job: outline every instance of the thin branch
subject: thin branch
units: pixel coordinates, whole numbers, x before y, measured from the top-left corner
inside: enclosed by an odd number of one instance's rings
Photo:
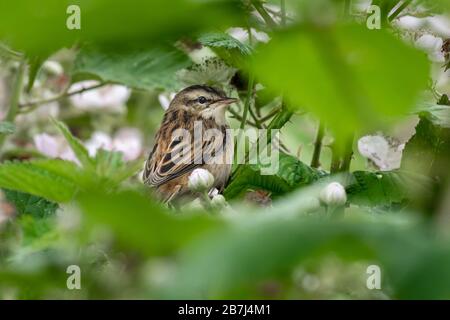
[[[388,17],[388,21],[391,22],[413,1],[411,0],[406,0]]]
[[[250,106],[250,102],[252,98],[253,92],[253,88],[254,78],[253,74],[250,74],[247,91],[246,101],[245,101],[243,113],[241,122],[240,129],[244,129],[246,121],[247,121],[248,110]]]
[[[262,3],[258,0],[252,0],[251,2],[254,7],[257,11],[262,17],[269,27],[273,29],[277,27],[277,25],[276,23],[265,9]]]
[[[96,89],[106,85],[106,81],[101,83],[97,84],[90,87],[80,89],[75,91],[69,92],[65,90],[60,94],[52,98],[35,101],[26,102],[19,105],[19,107],[23,107],[37,105],[47,104],[52,102],[57,101],[63,98],[78,94],[84,93],[84,92]]]
[[[280,105],[279,107],[277,107],[271,110],[268,114],[263,117],[262,117],[259,119],[261,123],[262,123],[270,119],[274,116],[279,112],[280,112],[282,108],[281,107]]]
[[[253,111],[252,107],[250,105],[249,110],[249,112],[254,121],[254,124],[255,122],[257,128],[262,128],[260,121],[257,117]]]
[[[265,8],[266,11],[272,15],[277,17],[281,19],[283,14],[281,11],[277,11],[269,8]],[[286,22],[289,21],[291,22],[296,20],[291,17],[287,16],[287,13],[285,16]]]
[[[0,43],[0,56],[5,55],[9,58],[13,59],[17,61],[21,61],[23,58],[23,54],[19,52],[15,51],[2,43]]]
[[[242,122],[243,119],[241,115],[234,110],[230,108],[227,110],[232,114],[234,118]],[[246,124],[250,125],[254,127],[257,127],[256,123],[253,122],[249,120],[246,120]]]

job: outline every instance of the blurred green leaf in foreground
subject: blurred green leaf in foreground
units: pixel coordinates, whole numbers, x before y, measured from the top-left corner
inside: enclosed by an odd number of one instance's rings
[[[384,123],[388,119],[405,114],[410,111],[420,92],[426,88],[429,69],[425,55],[383,30],[369,30],[363,26],[355,25],[339,25],[328,27],[302,25],[286,31],[275,33],[273,39],[269,44],[260,47],[251,65],[251,69],[264,84],[284,94],[293,107],[310,110],[331,127],[338,136],[343,136],[363,128],[367,130]]]

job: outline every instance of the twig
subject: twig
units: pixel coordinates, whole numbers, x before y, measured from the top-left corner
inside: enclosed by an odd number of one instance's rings
[[[23,54],[19,52],[15,51],[7,46],[1,43],[0,44],[0,55],[7,55],[7,57],[13,59],[17,61],[21,61],[23,58]]]
[[[274,116],[279,112],[281,111],[281,106],[275,108],[266,115],[258,120],[262,123],[270,119]]]
[[[389,16],[388,17],[388,21],[391,22],[413,1],[411,0],[406,0]]]
[[[83,93],[84,92],[96,89],[103,86],[107,84],[106,82],[103,82],[96,85],[94,85],[90,87],[80,89],[75,91],[69,92],[65,90],[60,94],[52,98],[35,101],[26,102],[19,105],[19,107],[23,107],[36,105],[40,105],[49,103],[60,100],[60,99],[74,95]]]
[[[254,124],[255,122],[257,128],[262,128],[260,121],[253,111],[250,105],[249,110],[249,112],[254,121]]]
[[[254,78],[253,74],[250,74],[247,91],[246,101],[245,101],[243,113],[241,122],[240,129],[244,129],[246,121],[247,121],[248,110],[250,106],[250,102],[252,98],[253,92],[253,86]]]
[[[234,110],[230,108],[228,110],[233,116],[233,117],[242,122],[243,119],[241,115],[239,114]],[[249,120],[246,120],[246,124],[250,125],[254,127],[257,127],[257,125],[253,122]]]
[[[269,27],[272,28],[272,29],[277,27],[277,25],[276,23],[268,13],[265,9],[262,3],[258,0],[252,0],[251,2],[254,7],[262,17]]]
[[[266,11],[274,16],[281,18],[282,18],[283,13],[281,11],[277,11],[269,8],[265,8]],[[293,22],[291,21],[295,21],[296,20],[291,17],[287,16],[287,14],[285,14],[286,23],[288,21]]]

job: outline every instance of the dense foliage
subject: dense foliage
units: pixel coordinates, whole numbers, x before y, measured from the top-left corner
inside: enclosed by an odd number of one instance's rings
[[[450,298],[450,170],[450,72],[450,7],[447,1],[340,1],[272,0],[194,1],[94,0],[0,1],[0,299],[174,298],[381,299]],[[240,99],[227,115],[233,128],[280,129],[275,146],[280,151],[279,166],[273,175],[262,174],[264,163],[233,164],[233,174],[223,193],[227,203],[219,206],[207,205],[196,199],[180,209],[169,208],[155,200],[141,178],[145,159],[151,149],[155,133],[173,93],[191,84],[206,84],[220,87],[230,96]],[[66,25],[69,4],[80,6],[81,29],[70,30]],[[381,288],[372,290],[366,286],[369,265],[380,266]],[[68,289],[69,265],[79,265],[81,272],[81,289]],[[379,12],[379,28],[372,26]],[[236,146],[244,142],[237,136]]]

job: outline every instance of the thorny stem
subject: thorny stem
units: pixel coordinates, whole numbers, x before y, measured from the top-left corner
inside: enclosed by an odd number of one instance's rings
[[[252,74],[251,74],[249,79],[247,92],[246,99],[244,106],[244,108],[241,123],[240,125],[240,129],[244,129],[246,121],[247,121],[248,110],[250,106],[250,101],[252,97],[253,90],[253,86],[254,78]]]
[[[26,61],[27,60],[23,59],[20,63],[13,89],[12,94],[9,111],[5,119],[7,121],[12,121],[14,120],[18,110],[19,106],[20,96],[22,91],[23,85],[23,81],[25,73],[26,65]]]
[[[344,172],[348,172],[350,168],[350,165],[353,154],[353,146],[354,134],[348,136],[342,151],[342,146],[335,143],[332,146],[332,160],[330,170],[331,173]]]
[[[320,157],[322,146],[322,142],[324,135],[324,128],[323,124],[319,121],[317,134],[315,142],[314,147],[313,155],[311,163],[311,167],[316,168],[320,167]]]
[[[338,172],[340,168],[341,163],[341,159],[339,151],[337,147],[335,142],[331,147],[332,151],[332,156],[330,169],[330,173],[332,174]]]
[[[354,135],[351,135],[346,142],[343,159],[340,171],[344,172],[348,172],[350,168],[350,165],[353,154],[353,147]]]
[[[23,83],[26,67],[26,59],[22,58],[20,62],[13,88],[10,101],[10,106],[7,114],[5,118],[5,121],[13,122],[16,116],[18,110],[20,98],[23,87]],[[4,142],[5,135],[0,135],[0,149]]]

